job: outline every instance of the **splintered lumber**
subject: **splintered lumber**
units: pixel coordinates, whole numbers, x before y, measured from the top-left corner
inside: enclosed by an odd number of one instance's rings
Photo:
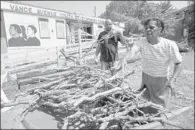
[[[56,95],[63,94],[68,92],[70,91],[64,90],[52,90],[41,94],[42,97],[47,97],[51,95]]]
[[[85,57],[91,50],[92,52],[92,50],[96,45],[97,47],[97,42],[94,42],[91,46],[89,50],[84,53],[86,54],[83,54],[83,56],[81,58]]]
[[[34,88],[29,89],[28,91],[31,92],[37,89],[45,89],[50,88],[50,87],[58,84],[63,81],[64,81],[64,78],[63,78],[56,80],[48,82],[49,83],[43,84],[40,86],[38,86]]]
[[[171,113],[165,113],[166,117],[170,120],[179,115],[191,109],[191,107],[184,107],[182,108],[181,108],[177,110],[171,111]],[[162,124],[162,123],[158,121],[154,122],[140,126],[136,127],[133,128],[135,129],[150,129],[157,128],[163,125]],[[165,117],[164,119],[166,119]]]
[[[21,72],[16,74],[17,78],[17,79],[28,78],[32,76],[32,77],[36,76],[40,76],[38,75],[42,73],[40,69],[33,69],[35,70],[24,71],[26,72]]]
[[[97,94],[91,97],[88,97],[84,96],[73,105],[76,106],[77,106],[83,102],[88,101],[93,101],[97,98],[104,96],[106,96],[117,91],[123,90],[121,89],[123,88],[113,88],[113,89],[100,93]]]
[[[99,129],[106,129],[109,123],[110,122],[103,122],[100,127]]]
[[[58,72],[65,71],[71,68],[69,67],[66,68],[52,69],[53,70],[49,69],[44,69],[44,71],[41,67],[41,69],[35,69],[23,72],[18,73],[16,74],[17,78],[17,79],[28,78],[32,77],[45,75],[50,74],[57,73]]]
[[[68,125],[68,119],[65,119],[64,122],[64,126],[63,124],[62,129],[67,129]]]
[[[165,119],[158,116],[168,111],[160,105],[150,102],[143,98],[142,95],[145,90],[138,92],[133,91],[127,82],[125,77],[134,74],[134,70],[125,74],[121,76],[117,74],[123,70],[118,71],[113,77],[111,73],[96,69],[90,66],[84,65],[77,65],[75,66],[71,66],[71,68],[61,72],[49,73],[39,76],[35,76],[31,78],[22,78],[18,80],[21,83],[26,83],[28,85],[33,82],[37,80],[42,80],[42,82],[31,85],[31,89],[28,90],[22,94],[17,95],[13,103],[15,102],[15,105],[20,105],[16,103],[21,99],[25,100],[29,98],[29,107],[24,110],[19,118],[24,118],[28,112],[36,109],[40,109],[45,110],[49,113],[57,114],[60,115],[58,122],[60,126],[57,128],[62,129],[112,129],[110,128],[133,129],[138,122],[140,126],[148,123],[155,122],[160,122],[181,128],[177,125]],[[158,112],[152,114],[143,112],[145,111],[141,108],[149,107],[156,110]],[[23,73],[23,76],[27,74],[29,73]],[[31,126],[26,125],[26,128]]]
[[[66,56],[64,49],[60,49],[60,51],[66,60],[70,60],[74,62],[76,61],[76,57],[72,56]]]
[[[138,122],[150,121],[154,122],[158,121],[162,123],[166,124],[179,128],[183,129],[183,127],[182,127],[177,124],[171,122],[171,121],[164,119],[161,117],[146,118],[144,117],[133,118],[129,116],[123,116],[125,117],[122,116],[117,118],[125,120],[124,119],[128,120],[127,119],[132,121],[130,122],[135,122],[140,121]]]
[[[57,78],[60,76],[64,77],[67,76],[72,73],[72,70],[70,70],[68,71],[56,73],[48,74],[41,76],[34,77],[23,79],[18,79],[17,81],[19,86],[26,85],[27,84],[31,84],[37,82],[38,81],[42,82],[40,81],[50,81],[49,77],[50,78]],[[52,80],[54,79],[50,79]]]
[[[45,61],[43,62],[33,63],[28,65],[24,65],[22,66],[10,69],[8,69],[9,74],[20,73],[18,72],[26,71],[37,68],[42,68],[46,66],[48,66],[52,64],[55,64],[57,62],[55,61]]]
[[[17,81],[18,86],[23,86],[24,85],[31,84],[39,82],[48,81],[49,81],[53,80],[45,77],[31,77],[33,78],[29,78],[20,80]]]
[[[109,116],[102,118],[99,119],[99,121],[104,122],[110,121],[116,119],[116,120],[119,119],[128,119],[132,121],[134,120],[138,121],[140,119],[133,118],[129,116],[125,116],[129,114],[128,113],[135,109],[135,108],[139,108],[146,107],[154,105],[155,106],[160,107],[162,106],[157,106],[157,105],[150,102],[148,103],[143,104],[136,106],[138,105],[134,105],[125,109],[124,111],[116,113],[117,114],[110,114]],[[148,118],[145,119],[141,118],[141,120],[147,120]]]
[[[13,102],[5,103],[1,103],[1,108],[15,106],[21,104],[29,104],[29,101],[21,101],[23,102],[19,101],[21,102]]]

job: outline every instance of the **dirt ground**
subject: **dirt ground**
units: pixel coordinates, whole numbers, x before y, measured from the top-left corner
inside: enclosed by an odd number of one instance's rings
[[[186,129],[194,129],[194,52],[190,52],[186,54],[182,54],[183,56],[183,70],[179,77],[177,79],[175,85],[176,91],[176,95],[175,99],[174,97],[171,98],[168,106],[171,110],[181,108],[185,106],[192,106],[192,109],[178,116],[172,120],[175,123],[179,124],[185,128]],[[15,107],[8,111],[7,112],[1,113],[1,127],[2,129],[6,129],[17,128],[22,129],[23,127],[20,123],[16,123],[15,118],[19,116],[17,115],[22,111],[25,106],[26,105],[21,105]],[[135,74],[131,75],[129,78],[129,82],[132,86],[132,89],[137,89],[140,87],[141,81],[141,70],[140,61],[137,61],[137,62],[129,64],[128,66],[128,70],[131,70],[135,65],[139,65],[136,69]],[[31,86],[27,86],[23,88],[19,91],[16,86],[15,82],[11,82],[7,83],[4,83],[3,88],[8,98],[11,100],[13,99],[15,95],[28,89]],[[34,121],[41,122],[40,124],[45,124],[50,128],[54,128],[50,125],[51,123],[51,119],[50,121],[44,118],[44,120],[40,121],[39,114],[31,114],[32,122]],[[170,129],[174,129],[176,128],[171,126],[166,125],[166,126],[161,128],[165,129],[163,128]],[[43,127],[38,127],[41,128],[45,128]],[[52,124],[56,125],[55,123]]]

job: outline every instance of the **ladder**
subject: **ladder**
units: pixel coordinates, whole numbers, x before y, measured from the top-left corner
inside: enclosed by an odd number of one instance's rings
[[[83,36],[83,32],[85,32],[84,29],[82,21],[79,19],[78,20],[79,27],[81,30],[81,37],[83,37],[83,39],[86,39],[86,33],[84,33],[84,34]]]

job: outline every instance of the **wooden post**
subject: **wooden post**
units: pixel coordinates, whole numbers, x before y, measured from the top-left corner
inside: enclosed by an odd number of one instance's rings
[[[81,29],[79,27],[78,31],[78,35],[79,45],[79,62],[80,62],[82,55],[82,47],[81,43],[82,45],[81,40]]]

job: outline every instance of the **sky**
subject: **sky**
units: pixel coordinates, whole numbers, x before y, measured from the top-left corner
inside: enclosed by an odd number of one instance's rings
[[[98,17],[101,13],[105,12],[106,6],[107,5],[111,2],[109,1],[23,1],[21,2],[37,6],[44,7],[48,8],[55,9],[63,10],[68,12],[77,13],[87,16],[95,16],[94,13],[94,6],[96,6],[96,16]],[[187,1],[171,1],[171,4],[178,9],[182,8],[187,6]],[[156,2],[161,2],[159,1],[153,1]]]

